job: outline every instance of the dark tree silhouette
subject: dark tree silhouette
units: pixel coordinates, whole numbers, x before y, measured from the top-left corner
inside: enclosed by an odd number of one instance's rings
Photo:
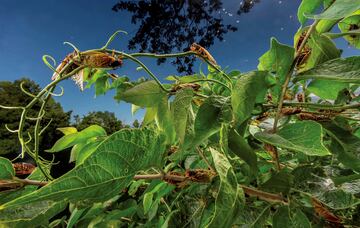
[[[164,53],[169,53],[173,51],[184,51],[189,50],[190,45],[195,42],[206,48],[211,47],[216,39],[223,41],[225,33],[237,31],[236,26],[229,24],[224,24],[222,16],[218,13],[222,8],[222,0],[211,0],[207,1],[199,0],[181,0],[177,1],[163,0],[141,0],[139,1],[119,1],[112,9],[117,12],[126,10],[132,14],[131,22],[134,24],[139,24],[138,32],[129,40],[128,48],[131,50],[137,49],[141,52]],[[194,57],[176,58],[172,63],[176,65],[178,72],[185,72],[191,75],[194,62]],[[250,1],[246,0],[239,6],[238,14],[247,13],[259,0]],[[165,59],[158,59],[158,64],[165,62]]]

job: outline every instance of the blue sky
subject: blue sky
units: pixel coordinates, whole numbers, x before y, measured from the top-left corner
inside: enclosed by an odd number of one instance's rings
[[[101,47],[112,33],[119,29],[127,31],[129,35],[122,35],[112,42],[111,48],[127,51],[127,42],[137,30],[137,26],[130,23],[130,15],[126,12],[115,12],[110,10],[117,0],[64,0],[60,1],[52,0],[23,1],[19,0],[2,0],[0,8],[0,80],[14,80],[27,76],[42,86],[50,82],[51,72],[43,63],[41,59],[44,54],[52,55],[59,63],[72,49],[62,43],[69,40],[81,50],[91,49]],[[220,11],[226,23],[232,23],[238,27],[238,31],[226,34],[223,42],[217,41],[209,50],[221,66],[227,66],[231,69],[238,69],[243,72],[255,69],[258,63],[258,59],[269,47],[270,38],[275,37],[282,43],[293,45],[293,35],[300,26],[295,15],[301,0],[263,0],[253,8],[251,12],[240,16],[235,15],[241,0],[224,0],[224,9]],[[65,89],[65,96],[55,99],[61,103],[65,111],[73,110],[73,114],[83,115],[91,111],[101,111],[106,110],[116,113],[117,117],[130,124],[135,118],[141,119],[143,112],[131,117],[130,105],[123,103],[118,104],[112,98],[114,94],[112,93],[94,98],[94,90],[86,90],[82,93],[69,79],[61,84]],[[169,63],[157,66],[153,59],[143,60],[157,76],[164,79],[167,75],[176,73],[175,68]],[[116,72],[120,75],[126,75],[134,79],[142,76],[146,76],[144,72],[136,72],[136,65],[126,62],[122,68]],[[339,39],[337,43],[344,51],[343,56],[360,55],[359,51],[348,47],[345,41]]]

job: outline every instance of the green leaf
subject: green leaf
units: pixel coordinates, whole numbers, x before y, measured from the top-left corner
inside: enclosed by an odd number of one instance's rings
[[[108,73],[106,71],[101,69],[97,69],[94,74],[89,78],[91,79],[86,80],[87,84],[85,88],[90,88],[92,84],[93,85],[98,79],[104,78],[107,78],[106,74]]]
[[[312,227],[310,222],[306,215],[299,209],[296,209],[295,213],[292,219],[292,226],[290,227],[297,228],[310,228]]]
[[[147,192],[149,193],[145,193],[144,196],[143,200],[144,214],[147,214],[149,211],[153,203],[153,198],[154,194],[151,192]]]
[[[358,45],[357,42],[358,36],[360,36],[360,29],[355,29],[357,30],[350,30],[339,33],[325,33],[323,34],[329,37],[329,38],[334,39],[342,37],[345,37],[346,40],[354,46],[358,48],[360,48],[356,46]],[[345,27],[344,30],[346,29]],[[354,44],[355,42],[355,46]],[[351,35],[353,36],[350,36]]]
[[[57,130],[61,131],[64,135],[68,135],[71,134],[76,133],[78,132],[76,128],[74,127],[64,127],[62,128],[57,128]]]
[[[71,228],[75,226],[75,225],[87,209],[88,208],[84,208],[80,209],[76,208],[72,212],[67,224],[67,228]]]
[[[304,121],[286,125],[277,132],[278,133],[273,134],[265,132],[259,132],[254,135],[255,138],[266,143],[286,149],[293,151],[300,152],[310,156],[323,156],[330,155],[330,153],[324,145],[323,142],[323,130],[321,125],[313,121]]]
[[[166,94],[157,83],[153,80],[149,81],[147,81],[139,84],[119,94],[117,94],[116,99],[125,101],[126,102],[142,107],[153,107],[155,106],[166,97]]]
[[[206,227],[212,227],[216,228],[221,227],[231,227],[235,220],[237,214],[242,205],[245,201],[244,194],[241,188],[238,188],[238,185],[235,174],[231,165],[225,155],[215,150],[210,147],[210,151],[214,161],[215,167],[220,179],[220,185],[216,196],[214,212],[210,221]]]
[[[253,71],[243,75],[237,80],[235,85],[232,91],[231,98],[231,102],[236,121],[239,125],[248,118],[250,117],[253,110],[258,97],[264,98],[267,90],[267,86],[266,77],[268,77],[268,72],[262,71]]]
[[[278,99],[281,93],[281,89],[287,75],[291,68],[294,57],[294,48],[280,43],[274,38],[271,38],[271,46],[269,51],[259,58],[259,62],[258,69],[261,70],[266,70],[270,72],[276,72],[276,80],[277,82],[274,91],[275,98]]]
[[[345,88],[346,88],[350,85],[348,83],[333,81],[323,80],[319,79],[321,80],[315,80],[311,81],[307,88],[308,91],[315,94],[323,99],[329,99],[334,100],[336,99],[339,92]]]
[[[329,147],[329,150],[333,153],[337,155],[337,159],[345,166],[350,168],[360,173],[360,159],[358,156],[360,145],[360,139],[354,135],[348,130],[342,128],[335,123],[337,122],[332,122],[330,123],[323,123],[323,125],[329,135],[333,138],[332,142]]]
[[[165,134],[167,139],[167,143],[171,144],[175,141],[176,135],[173,120],[172,122],[172,117],[167,97],[163,97],[159,102],[157,108],[157,112],[155,118],[158,127],[160,131],[161,131]]]
[[[131,112],[133,116],[134,116],[137,111],[141,109],[141,107],[133,104],[131,106]]]
[[[87,158],[94,152],[95,152],[98,146],[103,141],[101,140],[95,140],[88,143],[83,147],[76,153],[76,166],[77,166],[83,163],[86,159]]]
[[[312,79],[319,79],[330,80],[339,82],[356,83],[360,83],[360,56],[353,56],[355,57],[342,58],[334,59],[326,62],[315,67],[314,68],[299,74],[294,78],[294,83],[301,80]]]
[[[180,144],[182,144],[184,140],[187,123],[188,112],[190,107],[193,96],[193,90],[190,88],[186,88],[177,92],[177,93],[173,102],[172,101],[171,109],[172,117],[176,133],[177,133],[177,137],[179,138]]]
[[[73,146],[76,144],[80,143],[85,142],[89,139],[94,137],[105,136],[106,136],[106,131],[101,127],[97,125],[92,125],[79,132],[71,134],[66,135],[61,138],[55,143],[51,149],[45,151],[48,152],[58,152],[65,149]]]
[[[31,205],[32,203],[46,200],[59,201],[66,199],[71,202],[77,202],[85,199],[89,203],[103,201],[111,198],[116,195],[130,183],[133,177],[138,171],[147,169],[162,164],[163,156],[165,150],[164,143],[164,138],[153,131],[145,129],[123,129],[113,134],[99,145],[96,151],[91,154],[82,164],[62,176],[36,191],[16,199],[0,206],[0,215],[4,210],[24,205]]]
[[[200,106],[196,116],[194,126],[195,135],[192,144],[192,148],[220,130],[222,123],[226,123],[231,121],[232,114],[231,109],[228,98],[219,96],[211,96],[204,101],[204,103]]]
[[[359,9],[360,9],[360,3],[359,1],[349,0],[336,0],[333,4],[322,13],[317,15],[306,14],[304,15],[308,18],[315,19],[328,19],[335,20],[343,18],[350,15],[351,14],[355,11]]]
[[[150,107],[146,108],[146,109],[142,123],[142,126],[146,126],[147,125],[153,121],[154,121],[157,113],[157,107]]]
[[[230,129],[229,131],[228,138],[228,146],[231,151],[246,162],[250,167],[255,174],[258,170],[257,162],[257,158],[256,154],[253,150],[248,144],[245,139],[238,134],[234,129]]]
[[[0,157],[0,179],[12,179],[15,175],[15,171],[10,160],[6,159],[7,158]]]
[[[344,36],[345,40],[346,40],[353,46],[359,49],[360,49],[360,10],[358,10],[355,14],[343,19],[343,20],[338,23],[338,27],[342,33],[343,34],[347,36]]]
[[[39,227],[40,224],[47,225],[47,221],[54,216],[65,209],[67,203],[63,201],[56,202],[48,200],[40,200],[42,201],[31,202],[33,203],[21,206],[17,206],[2,210],[0,214],[0,227],[12,227],[16,228],[29,227]]]
[[[302,27],[306,23],[307,19],[304,14],[310,14],[314,12],[323,2],[323,0],[302,0],[297,13],[298,19]]]
[[[293,184],[293,179],[294,177],[284,169],[272,175],[271,178],[261,185],[261,189],[262,189],[273,192],[287,194],[290,190]]]
[[[291,221],[289,207],[287,206],[283,206],[279,207],[273,216],[273,222],[272,227],[275,228],[279,228],[292,227],[292,223]]]
[[[97,96],[105,94],[110,88],[110,84],[108,80],[108,78],[106,75],[102,77],[97,79],[95,83],[95,95]]]

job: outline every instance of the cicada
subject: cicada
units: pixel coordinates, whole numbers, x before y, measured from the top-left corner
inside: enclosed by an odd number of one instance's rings
[[[12,164],[15,171],[16,175],[26,175],[31,174],[36,167],[33,164],[29,163],[20,162],[18,163],[14,163]]]
[[[120,57],[113,54],[111,55],[107,53],[98,52],[93,50],[93,52],[83,53],[78,53],[74,52],[66,56],[65,58],[57,68],[52,77],[52,81],[53,80],[57,79],[61,73],[63,74],[67,74],[80,67],[84,68],[88,67],[89,68],[110,68],[114,69],[122,65],[122,61]],[[84,69],[82,69],[72,76],[72,80],[74,80],[76,85],[78,85],[81,91],[83,90]],[[64,70],[65,68],[66,66],[66,70]]]
[[[296,66],[300,68],[304,65],[310,56],[312,52],[311,46],[310,48],[306,43],[304,46],[300,52],[300,53],[297,59]],[[304,31],[300,36],[297,42],[296,46],[296,50],[299,51],[301,45],[307,33],[307,31]]]
[[[215,60],[211,54],[203,47],[198,44],[194,43],[193,43],[190,48],[190,50],[196,53],[204,59],[208,60],[210,62],[215,65],[217,65],[217,64]]]

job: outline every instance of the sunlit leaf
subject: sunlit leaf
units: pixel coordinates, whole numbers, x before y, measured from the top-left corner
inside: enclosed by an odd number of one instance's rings
[[[101,137],[106,136],[106,131],[101,127],[97,125],[92,125],[79,132],[71,134],[66,135],[61,138],[55,143],[51,149],[45,151],[50,152],[58,152],[65,149],[73,146],[76,144],[80,143],[85,142],[89,139],[95,137]]]
[[[66,199],[72,202],[76,202],[82,200],[87,200],[91,202],[103,201],[109,199],[117,194],[130,183],[134,175],[140,170],[145,170],[151,167],[161,165],[164,149],[164,139],[154,132],[149,130],[134,129],[128,130],[124,129],[112,135],[99,145],[97,149],[80,165],[64,175],[36,191],[16,199],[0,206],[0,214],[5,210],[17,207],[23,205],[30,205],[34,202],[50,200],[57,202]]]
[[[78,132],[76,128],[74,127],[64,127],[62,128],[57,128],[57,130],[61,131],[64,135],[68,135],[71,134],[76,133]]]
[[[330,7],[326,9],[323,13],[316,15],[305,14],[306,18],[317,19],[330,19],[334,20],[343,18],[350,15],[352,13],[359,9],[360,9],[360,3],[359,1],[349,0],[336,0]]]
[[[349,87],[349,83],[324,80],[318,79],[320,80],[314,80],[310,82],[307,88],[308,91],[315,94],[323,99],[329,99],[334,100],[336,99],[339,92],[345,88]]]
[[[305,22],[306,24],[307,19],[304,14],[310,14],[314,12],[323,2],[323,0],[302,0],[297,13],[298,19],[301,25],[304,26]]]
[[[312,156],[323,156],[330,155],[330,153],[324,145],[323,140],[323,130],[321,125],[315,122],[311,121],[303,121],[295,123],[286,125],[274,134],[265,132],[259,132],[254,135],[257,139],[266,143],[286,149],[293,151],[300,152]]]
[[[308,79],[318,79],[331,80],[340,82],[355,83],[360,83],[360,56],[353,56],[355,57],[341,58],[335,59],[328,61],[313,68],[307,71],[301,73],[294,78],[294,81],[298,81]]]
[[[147,81],[142,83],[141,83],[125,91],[116,95],[115,99],[120,100],[142,107],[153,107],[163,100],[164,97],[166,97],[166,94],[155,81]]]

